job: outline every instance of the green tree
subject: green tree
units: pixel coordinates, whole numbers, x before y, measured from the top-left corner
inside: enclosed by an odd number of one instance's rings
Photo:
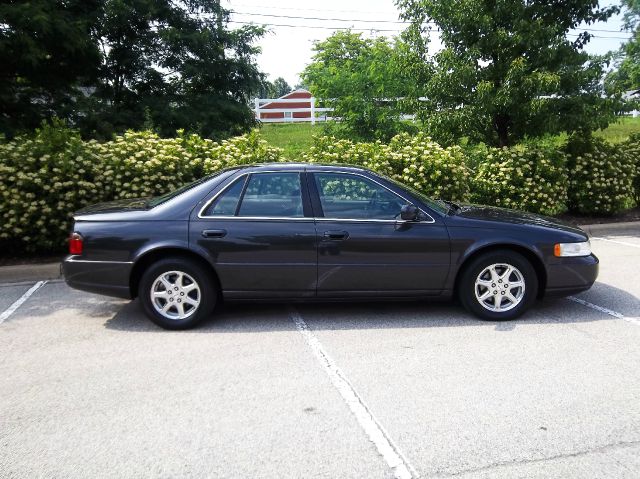
[[[640,90],[640,0],[622,0],[622,4],[625,9],[624,20],[624,29],[632,33],[632,37],[626,42],[621,47],[615,56],[617,67],[607,75],[606,82],[607,89],[612,92],[636,91]]]
[[[149,123],[153,124],[161,135],[169,136],[182,129],[211,138],[218,138],[245,131],[253,122],[253,116],[247,104],[248,98],[259,90],[262,78],[255,61],[255,56],[259,50],[252,44],[265,32],[261,27],[247,26],[232,30],[228,28],[229,11],[221,7],[219,0],[192,0],[184,2],[175,2],[168,0],[104,0],[104,14],[96,26],[95,35],[101,47],[103,57],[100,79],[95,94],[86,100],[81,125],[85,133],[104,137],[129,128],[140,128]]]
[[[615,7],[598,8],[598,0],[527,1],[517,0],[395,0],[403,18],[412,22],[404,38],[409,47],[407,53],[411,58],[430,62],[416,69],[423,77],[418,79],[419,88],[413,91],[414,100],[419,96],[427,97],[425,101],[415,102],[416,110],[429,132],[441,141],[452,142],[464,137],[502,146],[508,145],[527,136],[534,137],[550,133],[582,131],[586,132],[605,127],[613,117],[617,106],[617,100],[603,96],[602,78],[606,64],[606,58],[590,57],[584,50],[592,35],[585,31],[571,39],[567,38],[570,30],[607,19],[619,9]],[[429,57],[429,35],[434,29],[438,30],[444,48]]]
[[[287,83],[285,79],[281,77],[277,77],[271,85],[270,98],[278,98],[287,94],[291,92],[292,90],[291,86]]]
[[[84,93],[77,87],[90,84],[96,79],[100,60],[99,50],[91,35],[92,29],[101,11],[101,0],[72,0],[62,1],[42,0],[20,1],[2,1],[0,9],[0,131],[11,138],[17,131],[36,128],[42,120],[57,116],[67,118],[76,107],[75,103]]]
[[[382,37],[374,39],[363,38],[361,34],[348,31],[338,31],[324,41],[315,43],[313,61],[307,66],[302,74],[302,79],[314,95],[322,100],[326,106],[334,108],[333,116],[340,118],[340,122],[332,127],[333,132],[353,139],[368,140],[388,140],[404,128],[398,98],[407,94],[409,79],[397,61],[399,45]]]

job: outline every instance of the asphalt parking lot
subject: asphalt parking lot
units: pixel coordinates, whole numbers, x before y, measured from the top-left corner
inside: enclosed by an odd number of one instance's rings
[[[544,300],[519,321],[503,323],[479,322],[453,304],[402,303],[333,305],[228,305],[200,328],[183,333],[160,330],[144,317],[138,304],[74,291],[59,281],[0,284],[0,478],[172,477],[259,478],[305,477],[356,478],[413,477],[522,478],[640,478],[640,228],[610,234],[598,234],[591,243],[601,262],[600,279],[591,290],[573,299]]]

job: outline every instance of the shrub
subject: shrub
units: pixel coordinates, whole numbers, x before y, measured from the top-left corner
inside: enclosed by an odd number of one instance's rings
[[[628,140],[618,145],[629,155],[629,160],[632,164],[633,168],[633,198],[637,206],[640,202],[640,134],[632,134]]]
[[[565,149],[569,155],[568,164],[570,179],[568,192],[570,209],[583,214],[613,214],[634,206],[633,184],[637,166],[634,162],[633,155],[626,152],[625,145],[613,145],[602,139],[592,137],[588,138],[574,136],[569,139]]]
[[[474,159],[475,169],[473,202],[518,209],[549,215],[555,215],[566,211],[568,179],[566,171],[566,156],[557,149],[542,146],[520,145],[510,148],[493,148],[482,145],[473,148],[470,156]]]
[[[150,132],[128,132],[104,144],[95,141],[83,142],[77,133],[58,123],[45,125],[31,137],[21,137],[12,142],[0,143],[0,216],[0,245],[4,252],[45,252],[61,250],[68,234],[73,212],[89,204],[121,198],[149,197],[164,194],[184,184],[225,167],[243,164],[280,160],[280,150],[269,146],[254,132],[219,143],[192,135],[186,136],[181,133],[174,139],[163,139]]]
[[[390,166],[388,159],[389,154],[388,147],[380,142],[370,143],[355,143],[349,140],[340,139],[330,136],[315,136],[313,144],[309,151],[302,155],[302,160],[308,162],[345,164],[368,168],[384,175],[393,175],[394,173]]]

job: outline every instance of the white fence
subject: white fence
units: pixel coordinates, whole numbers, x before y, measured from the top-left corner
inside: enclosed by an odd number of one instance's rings
[[[254,98],[254,111],[256,120],[265,123],[280,123],[309,122],[313,124],[334,119],[326,114],[332,112],[334,108],[320,108],[316,106],[317,102],[316,98],[312,97],[311,98],[283,99],[268,99]],[[285,104],[292,104],[309,103],[311,107],[305,108],[297,107],[285,108],[263,108],[267,105],[272,103]],[[282,118],[262,118],[263,115],[271,113],[282,113]],[[310,115],[299,118],[294,117],[294,113],[307,113]]]

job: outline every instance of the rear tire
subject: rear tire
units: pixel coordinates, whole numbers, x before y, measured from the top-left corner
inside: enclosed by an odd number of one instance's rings
[[[192,328],[211,315],[217,302],[218,292],[210,272],[190,258],[171,257],[153,263],[142,275],[139,286],[139,296],[145,314],[157,325],[167,330],[182,330]]]
[[[481,319],[491,321],[503,321],[515,319],[520,316],[530,308],[535,301],[538,291],[538,278],[532,265],[525,257],[514,251],[505,250],[486,253],[473,260],[464,270],[461,274],[458,291],[459,298],[465,309]]]

